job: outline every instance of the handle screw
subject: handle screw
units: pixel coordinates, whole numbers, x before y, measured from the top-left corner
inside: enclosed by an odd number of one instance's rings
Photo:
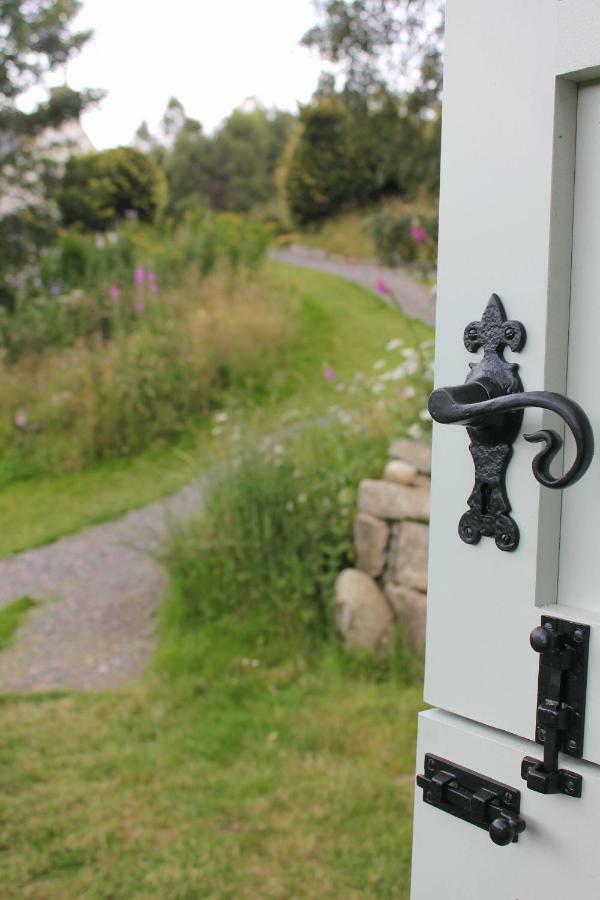
[[[584,640],[584,635],[582,630],[580,629],[576,629],[573,633],[573,641],[576,643],[582,643]]]
[[[568,741],[568,748],[571,752],[575,752],[577,749],[577,742],[573,739],[572,739]]]
[[[505,338],[509,340],[513,339],[515,335],[515,330],[511,327],[509,327],[505,329]]]

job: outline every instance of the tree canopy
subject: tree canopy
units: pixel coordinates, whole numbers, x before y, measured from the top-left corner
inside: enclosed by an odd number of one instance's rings
[[[316,49],[324,60],[330,63],[343,79],[342,90],[365,94],[377,87],[385,86],[394,92],[407,91],[428,84],[428,101],[432,90],[437,95],[441,86],[441,69],[439,64],[443,31],[443,0],[316,0],[319,22],[304,34],[302,41],[304,45]]]

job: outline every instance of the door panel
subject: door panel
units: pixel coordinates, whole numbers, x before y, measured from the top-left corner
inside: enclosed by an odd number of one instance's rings
[[[563,495],[559,580],[559,602],[567,606],[588,609],[600,614],[600,309],[600,83],[580,87],[578,102],[573,251],[567,392],[585,408],[594,428],[597,447],[595,460],[584,479]]]
[[[411,900],[435,900],[445,897],[468,900],[560,900],[573,895],[585,900],[600,896],[600,869],[597,858],[597,836],[600,830],[600,770],[594,765],[569,760],[569,768],[584,775],[583,796],[577,800],[561,795],[544,796],[528,790],[520,777],[521,759],[526,755],[539,756],[539,748],[533,744],[439,711],[430,711],[420,715],[416,771],[423,772],[424,753],[433,753],[521,791],[521,816],[526,820],[526,829],[517,843],[502,847],[493,844],[486,832],[424,803],[422,791],[417,788],[415,800],[412,887]]]
[[[464,326],[480,317],[490,293],[499,293],[509,317],[523,321],[528,337],[523,352],[505,357],[519,364],[525,390],[551,390],[565,393],[582,404],[590,416],[600,447],[600,394],[589,375],[600,347],[600,227],[595,215],[600,208],[600,134],[597,85],[581,82],[594,76],[593,59],[600,65],[600,19],[589,0],[509,0],[499,3],[476,0],[449,0],[447,10],[447,53],[445,67],[435,387],[462,383],[470,358],[462,343]],[[600,453],[581,482],[563,493],[542,488],[533,478],[530,463],[536,451],[519,436],[508,471],[507,491],[522,538],[515,553],[502,553],[489,538],[472,547],[459,540],[457,526],[473,484],[473,468],[464,427],[435,425],[433,441],[432,505],[425,694],[429,704],[529,739],[534,735],[538,658],[529,645],[529,635],[544,613],[600,624],[600,515],[594,519],[595,503],[600,503]],[[600,764],[600,703],[589,702],[584,756]],[[550,414],[526,410],[522,433],[558,425]],[[600,677],[597,625],[591,637],[590,685]],[[569,340],[572,251],[574,292],[571,336]],[[586,22],[585,42],[577,38],[577,21]],[[575,173],[577,170],[575,245],[573,241]]]

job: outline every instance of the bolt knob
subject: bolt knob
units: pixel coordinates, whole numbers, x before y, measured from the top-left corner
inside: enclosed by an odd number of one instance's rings
[[[544,653],[554,648],[554,636],[552,632],[543,626],[538,626],[531,631],[530,638],[530,644],[534,651],[538,653]]]
[[[492,841],[499,846],[505,846],[511,843],[515,835],[515,831],[511,823],[508,819],[502,817],[498,817],[491,822],[489,830],[489,834]]]

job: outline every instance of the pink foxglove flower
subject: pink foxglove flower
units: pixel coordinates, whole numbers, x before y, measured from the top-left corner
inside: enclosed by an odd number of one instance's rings
[[[417,243],[426,243],[428,240],[428,235],[426,231],[420,226],[414,223],[411,227],[411,236],[413,240]]]
[[[140,287],[145,283],[146,279],[146,272],[144,267],[138,266],[135,270],[134,277],[134,281],[136,286]]]
[[[375,290],[379,293],[386,296],[391,294],[391,289],[387,283],[381,279],[378,279],[375,284]]]

